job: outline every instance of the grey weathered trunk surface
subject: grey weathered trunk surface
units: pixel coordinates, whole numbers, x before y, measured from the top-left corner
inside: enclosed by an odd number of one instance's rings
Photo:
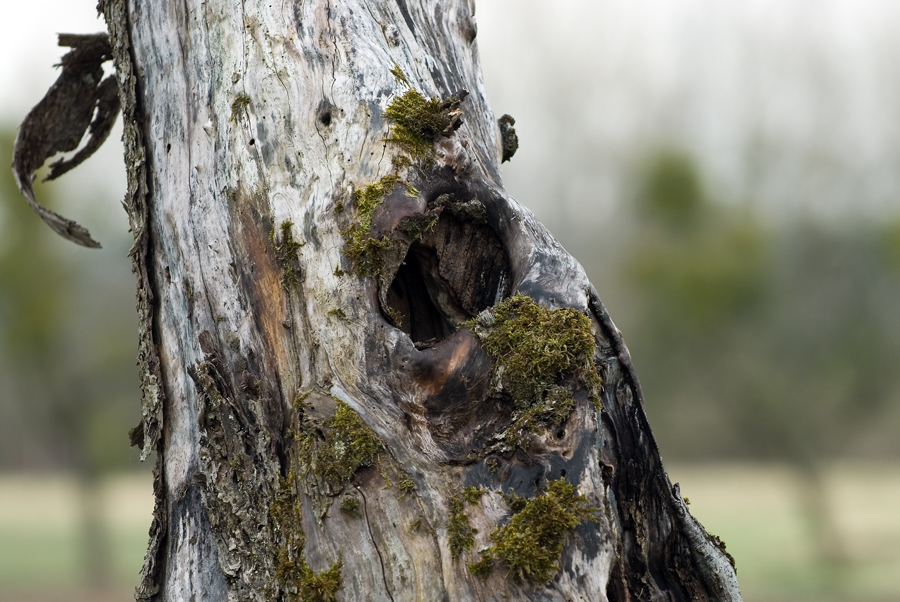
[[[474,7],[469,0],[200,1],[100,0],[109,28],[123,111],[129,188],[126,202],[136,240],[133,254],[139,282],[143,419],[134,440],[157,456],[155,517],[138,600],[328,600],[449,600],[739,600],[734,572],[722,546],[693,519],[663,469],[627,349],[580,266],[523,207],[504,193],[500,180],[501,132],[484,95],[477,53]],[[592,355],[580,369],[561,369],[531,403],[515,396],[500,358],[481,343],[496,321],[491,308],[521,292],[549,309],[573,308],[590,328]],[[500,553],[497,527],[528,513],[527,500],[551,500],[549,487],[561,479],[577,487],[593,519],[579,514],[562,532],[564,546],[549,581]],[[435,110],[441,127],[404,144],[389,105],[413,90],[444,100],[464,87],[470,95]],[[512,421],[551,399],[567,404],[562,415],[538,415],[524,428]],[[496,560],[479,577],[472,574],[493,543]],[[591,402],[591,371],[603,378],[599,404]],[[346,251],[354,237],[369,246],[351,260]],[[531,543],[516,552],[526,556],[543,548]]]

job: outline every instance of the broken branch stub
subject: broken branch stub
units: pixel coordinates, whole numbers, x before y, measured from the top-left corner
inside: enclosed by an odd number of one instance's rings
[[[120,109],[115,76],[103,79],[102,63],[113,58],[107,33],[87,35],[59,34],[59,45],[72,48],[61,60],[62,73],[40,102],[32,109],[21,124],[14,148],[13,173],[20,191],[34,210],[53,230],[66,239],[86,247],[99,248],[100,244],[91,237],[87,229],[43,206],[35,198],[33,187],[34,172],[41,167],[48,158],[60,152],[69,152],[76,149],[87,131],[90,136],[84,147],[70,159],[60,159],[51,165],[51,169],[45,180],[55,179],[78,165],[94,153],[108,137]]]

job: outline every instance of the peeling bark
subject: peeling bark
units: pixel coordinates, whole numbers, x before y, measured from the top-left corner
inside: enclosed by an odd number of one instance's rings
[[[532,214],[503,191],[497,166],[513,154],[511,118],[498,125],[485,97],[478,60],[474,8],[469,0],[302,2],[103,0],[124,120],[128,191],[125,203],[136,240],[131,252],[138,281],[143,419],[132,436],[145,455],[157,451],[154,522],[137,600],[740,600],[735,574],[722,545],[693,519],[663,469],[627,349],[580,265],[564,251]],[[563,417],[537,416],[512,449],[497,443],[516,415],[535,409],[516,397],[466,321],[491,319],[493,308],[518,292],[549,308],[581,311],[596,345],[592,360],[604,386],[597,405],[585,375],[566,367],[545,388],[571,404]],[[471,571],[499,526],[560,478],[578,487],[580,508],[563,532],[565,543],[549,583],[535,583],[506,559],[478,578]],[[410,156],[386,115],[391,102],[412,89],[441,101],[439,128],[415,134],[427,142],[424,156]],[[358,276],[344,236],[361,219],[359,191],[381,180],[391,184],[366,219],[363,242],[384,255],[376,273]],[[472,486],[475,502],[460,502]],[[327,461],[343,468],[323,473]],[[367,455],[353,452],[367,440]]]
[[[85,146],[70,159],[55,161],[44,180],[52,180],[75,167],[91,155],[108,137],[119,111],[119,100],[114,77],[103,79],[102,64],[112,58],[107,34],[80,35],[59,34],[59,45],[73,48],[61,60],[62,73],[38,105],[31,110],[21,125],[14,146],[13,172],[20,191],[37,214],[59,235],[82,246],[98,248],[100,244],[91,238],[88,230],[41,205],[35,198],[32,185],[34,173],[50,157],[57,153],[76,150],[86,131],[91,134]]]

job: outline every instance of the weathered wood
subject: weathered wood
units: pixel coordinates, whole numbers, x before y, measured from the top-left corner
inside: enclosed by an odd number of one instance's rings
[[[526,210],[503,192],[497,165],[513,151],[485,100],[475,41],[474,7],[469,0],[299,2],[105,0],[101,5],[109,26],[123,109],[129,188],[126,200],[136,241],[133,255],[138,276],[144,419],[134,439],[158,454],[155,520],[138,600],[331,599],[338,573],[337,600],[739,600],[734,572],[722,550],[691,516],[663,470],[626,348],[580,266]],[[480,338],[496,326],[491,309],[520,292],[548,309],[571,308],[586,322],[594,350],[547,381],[531,405],[511,395],[503,360],[486,352]],[[552,500],[547,487],[559,478],[579,487],[592,521],[571,506],[559,564],[548,583],[488,551],[522,498]],[[412,90],[438,98],[433,128],[403,144],[391,104]],[[382,254],[367,269],[347,251],[354,231]],[[367,189],[379,198],[365,228],[361,196]],[[542,403],[563,416],[522,418]],[[595,402],[595,367],[602,378],[601,411]]]

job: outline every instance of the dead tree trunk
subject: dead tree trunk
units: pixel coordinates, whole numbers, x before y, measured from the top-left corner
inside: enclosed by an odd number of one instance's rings
[[[156,509],[138,600],[739,600],[741,595],[725,548],[694,520],[663,469],[626,347],[581,267],[519,203],[504,194],[497,166],[515,150],[509,118],[498,125],[484,95],[475,40],[474,8],[470,0],[197,1],[103,0],[122,106],[140,320],[144,420],[132,435],[146,455],[156,451]]]

